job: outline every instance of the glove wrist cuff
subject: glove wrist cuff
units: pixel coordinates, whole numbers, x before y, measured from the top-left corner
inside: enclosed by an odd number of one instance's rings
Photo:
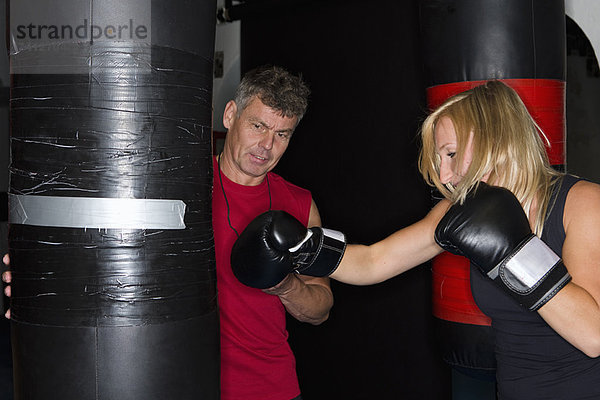
[[[537,236],[531,234],[513,253],[487,274],[490,278],[496,281],[500,280],[505,287],[517,298],[522,305],[533,311],[538,309],[555,295],[571,278],[560,257]]]
[[[534,287],[560,259],[546,244],[536,236],[532,234],[529,238],[522,243],[513,253],[494,268],[487,273],[491,279],[495,279],[499,274],[504,274],[503,278],[512,286],[515,291],[527,291]]]
[[[303,275],[318,276],[328,276],[336,270],[343,256],[346,246],[346,240],[345,235],[341,232],[325,228],[318,227],[314,227],[309,229],[313,234],[311,240],[312,244],[310,247],[314,250],[309,252],[310,256],[306,258],[306,262],[299,262],[295,271]],[[301,254],[295,259],[299,260],[303,258]],[[302,249],[299,249],[300,253],[302,253]]]

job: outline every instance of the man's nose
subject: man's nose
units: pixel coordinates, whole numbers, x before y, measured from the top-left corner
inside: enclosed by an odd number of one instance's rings
[[[267,131],[263,136],[259,142],[260,146],[268,150],[270,150],[273,146],[274,138],[274,134],[273,132]]]

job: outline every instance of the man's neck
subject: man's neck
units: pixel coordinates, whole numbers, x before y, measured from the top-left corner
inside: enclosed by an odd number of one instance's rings
[[[228,156],[225,150],[217,156],[218,165],[222,174],[235,183],[246,186],[256,186],[262,183],[265,178],[265,176],[256,177],[246,174],[242,171],[240,169],[230,156]]]

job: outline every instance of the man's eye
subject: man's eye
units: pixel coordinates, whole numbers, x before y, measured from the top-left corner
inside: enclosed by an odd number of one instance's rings
[[[261,134],[266,132],[267,130],[264,126],[264,125],[257,123],[253,123],[252,126],[252,130],[257,133]]]
[[[281,139],[288,140],[290,135],[287,133],[279,133],[278,135]]]

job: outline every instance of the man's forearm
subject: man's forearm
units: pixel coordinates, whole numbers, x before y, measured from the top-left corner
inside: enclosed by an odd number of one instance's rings
[[[301,277],[295,274],[289,274],[280,284],[272,288],[263,290],[267,293],[279,296],[280,299],[288,312],[299,321],[317,325],[328,319],[330,309],[333,305],[333,295],[327,283],[329,278],[323,278]]]

